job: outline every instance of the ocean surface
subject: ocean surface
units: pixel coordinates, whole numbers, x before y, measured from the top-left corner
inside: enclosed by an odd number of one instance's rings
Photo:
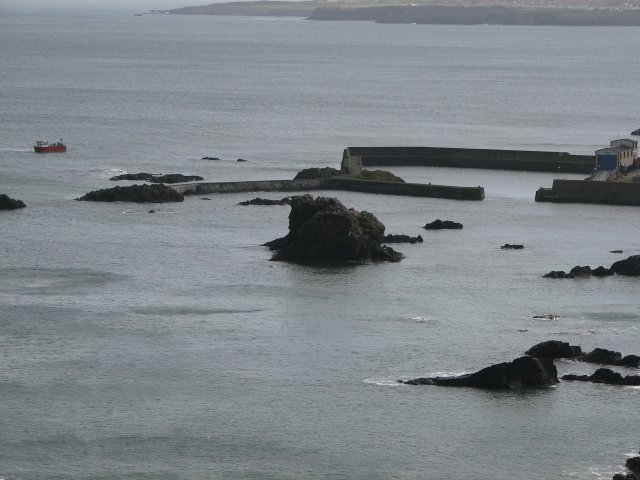
[[[346,146],[418,145],[556,150],[587,154],[640,127],[640,28],[600,28],[390,25],[256,18],[14,13],[4,10],[0,18],[0,192],[24,201],[29,208],[0,213],[0,477],[4,480],[67,479],[276,479],[590,480],[610,478],[640,446],[640,389],[565,382],[550,390],[498,392],[399,385],[397,379],[468,372],[517,357],[537,342],[555,338],[589,349],[599,347],[640,355],[640,278],[544,280],[543,273],[576,265],[606,265],[640,252],[640,210],[636,207],[534,203],[535,189],[572,175],[436,168],[397,168],[392,171],[409,181],[485,187],[486,200],[474,202],[330,192],[348,206],[373,212],[392,233],[424,236],[424,244],[395,246],[407,256],[401,263],[328,268],[272,262],[262,243],[286,234],[289,207],[239,207],[237,202],[258,196],[280,199],[279,193],[214,195],[173,204],[90,203],[73,201],[88,191],[113,186],[112,174],[141,172],[197,174],[209,181],[292,178],[302,167],[338,166]],[[67,154],[36,155],[31,150],[36,139],[63,139]],[[464,223],[463,231],[427,232],[420,227],[438,217]],[[559,361],[559,374],[593,372],[595,365]],[[524,251],[501,251],[503,243],[524,243]],[[534,319],[547,313],[557,320]]]

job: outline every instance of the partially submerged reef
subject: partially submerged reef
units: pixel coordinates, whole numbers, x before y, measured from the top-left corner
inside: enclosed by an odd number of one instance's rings
[[[622,260],[618,261],[612,264],[610,268],[600,266],[593,269],[589,266],[575,266],[567,273],[564,271],[552,271],[542,276],[545,278],[585,278],[593,276],[598,277],[602,277],[614,275],[633,276],[640,276],[640,255],[634,255]]]
[[[169,183],[169,184],[204,180],[203,177],[195,175],[171,174],[154,174],[141,172],[142,173],[116,175],[110,178],[111,181],[129,180],[138,181],[148,181],[152,183]]]
[[[596,363],[629,368],[640,368],[640,356],[630,355],[623,357],[619,352],[598,348],[588,353],[583,353],[580,346],[573,346],[566,342],[551,340],[535,345],[525,352],[526,356],[520,357],[510,362],[499,363],[482,369],[474,373],[459,376],[443,377],[423,377],[410,380],[398,380],[399,383],[411,385],[428,385],[481,388],[486,389],[518,389],[550,387],[558,383],[557,370],[553,362],[556,359],[570,359],[592,363]],[[614,385],[640,385],[640,375],[628,375],[624,377],[619,373],[606,368],[600,368],[592,376],[582,375],[564,375],[561,380],[584,381]]]
[[[289,233],[285,236],[263,244],[275,252],[271,260],[323,264],[360,263],[383,261],[398,262],[404,255],[382,244],[385,227],[375,216],[368,212],[349,209],[335,198],[321,197],[314,198],[309,195],[292,197],[289,219]]]
[[[162,184],[156,184],[152,185],[134,185],[122,187],[119,186],[107,189],[102,189],[90,192],[81,197],[76,199],[80,201],[114,202],[122,201],[141,203],[152,203],[183,202],[184,196],[172,189]]]
[[[426,224],[423,228],[427,230],[453,229],[461,229],[464,227],[461,223],[449,220],[436,219],[435,221]]]
[[[291,205],[291,197],[285,197],[279,200],[267,199],[257,197],[251,200],[239,202],[238,205],[245,206],[270,206],[277,205],[275,206]]]
[[[366,180],[401,183],[406,183],[403,179],[390,172],[382,170],[361,170],[359,174],[355,175],[351,175],[345,170],[340,170],[329,167],[325,167],[323,168],[310,168],[304,169],[296,174],[294,180],[321,178],[331,178],[339,176],[347,176],[350,178]]]

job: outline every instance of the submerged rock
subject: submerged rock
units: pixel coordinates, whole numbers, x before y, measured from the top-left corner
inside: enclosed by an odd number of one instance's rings
[[[443,220],[437,219],[430,223],[426,224],[423,228],[428,230],[451,229],[462,229],[463,225],[460,223],[448,220]]]
[[[122,187],[119,186],[107,189],[103,189],[90,192],[75,200],[84,201],[113,202],[122,201],[144,203],[182,202],[184,198],[181,194],[170,188],[161,184],[156,185],[134,185]]]
[[[554,279],[565,278],[574,278],[574,275],[570,273],[568,275],[566,272],[562,271],[552,271],[542,276],[544,277],[542,278],[550,278]]]
[[[134,181],[143,181],[148,180],[155,174],[140,172],[142,173],[127,174],[123,174],[111,177],[110,180],[113,181],[129,180]]]
[[[545,315],[535,315],[532,317],[533,319],[550,320],[559,320],[561,316],[552,314],[547,314]]]
[[[353,209],[348,209],[335,198],[322,197],[314,198],[309,195],[292,197],[289,219],[289,232],[286,236],[269,242],[264,245],[276,252],[271,259],[304,263],[321,263],[326,264],[356,262],[363,263],[370,261],[401,261],[403,255],[386,246],[381,245],[385,227],[375,216],[365,211],[359,212]]]
[[[218,161],[221,159],[218,157],[214,157],[206,156],[201,158],[203,159],[201,160],[209,160],[214,161]]]
[[[0,194],[0,210],[10,210],[24,208],[27,206],[20,200],[11,198],[5,194]]]
[[[260,198],[256,198],[238,203],[238,205],[246,206],[257,205],[267,205],[265,206],[278,205],[280,206],[285,205],[291,205],[291,197],[285,197],[279,200],[275,200]]]
[[[547,358],[551,359],[568,358],[575,358],[582,355],[582,350],[580,346],[573,346],[566,342],[554,340],[550,340],[535,345],[525,352],[527,355],[538,358]]]
[[[398,235],[390,234],[383,237],[382,243],[411,243],[409,244],[422,243],[424,239],[419,235],[415,237],[412,237],[408,235]]]
[[[431,385],[461,387],[470,387],[492,389],[512,389],[549,387],[558,383],[556,368],[551,359],[543,358],[536,358],[528,356],[516,359],[512,361],[493,365],[471,374],[455,377],[442,377],[422,378],[398,382],[413,385]]]
[[[505,244],[499,248],[503,249],[524,249],[524,245],[518,244]]]
[[[636,386],[640,385],[640,376],[636,375],[628,375],[624,377],[619,373],[606,368],[600,368],[591,375],[579,375],[571,374],[562,376],[562,380],[573,381],[582,381],[605,384],[613,385],[632,386]]]

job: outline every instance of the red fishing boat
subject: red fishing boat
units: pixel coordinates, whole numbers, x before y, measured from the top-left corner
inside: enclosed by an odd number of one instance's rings
[[[48,141],[40,140],[37,141],[34,147],[34,151],[37,153],[65,152],[66,152],[66,146],[61,138],[58,142],[50,144]]]

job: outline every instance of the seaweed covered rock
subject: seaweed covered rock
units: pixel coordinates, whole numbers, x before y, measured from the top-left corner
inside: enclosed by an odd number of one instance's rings
[[[289,217],[289,232],[286,236],[263,244],[275,252],[271,259],[304,263],[318,263],[329,264],[354,262],[363,263],[370,261],[400,261],[403,255],[386,246],[381,245],[385,227],[375,216],[365,211],[360,212],[347,208],[335,198],[321,197],[314,198],[309,195],[304,195],[291,198],[291,211]]]
[[[423,228],[428,230],[451,229],[462,229],[463,225],[460,223],[448,220],[443,220],[437,219],[430,223],[426,224]]]
[[[403,179],[390,172],[382,170],[366,170],[364,168],[356,178],[367,180],[389,182],[402,183],[406,183]]]
[[[276,205],[280,206],[285,205],[290,205],[291,201],[291,197],[285,197],[279,200],[266,199],[257,197],[251,200],[244,201],[238,203],[238,205],[245,206],[251,206],[255,205],[268,206]]]
[[[536,358],[528,356],[518,358],[512,361],[493,365],[471,374],[454,377],[443,377],[421,378],[399,382],[411,385],[428,385],[483,388],[488,389],[512,389],[549,387],[558,383],[557,370],[552,360],[544,358]]]
[[[169,187],[161,184],[155,185],[133,185],[123,187],[119,186],[107,189],[103,189],[90,192],[76,200],[85,201],[112,202],[121,201],[143,203],[152,203],[183,202],[184,196]]]
[[[337,169],[329,167],[322,168],[310,168],[304,169],[296,174],[294,180],[308,179],[323,178],[331,178],[340,175],[346,174],[346,171],[337,170]]]
[[[24,208],[27,206],[20,200],[11,198],[5,194],[0,194],[0,210],[10,210]]]

